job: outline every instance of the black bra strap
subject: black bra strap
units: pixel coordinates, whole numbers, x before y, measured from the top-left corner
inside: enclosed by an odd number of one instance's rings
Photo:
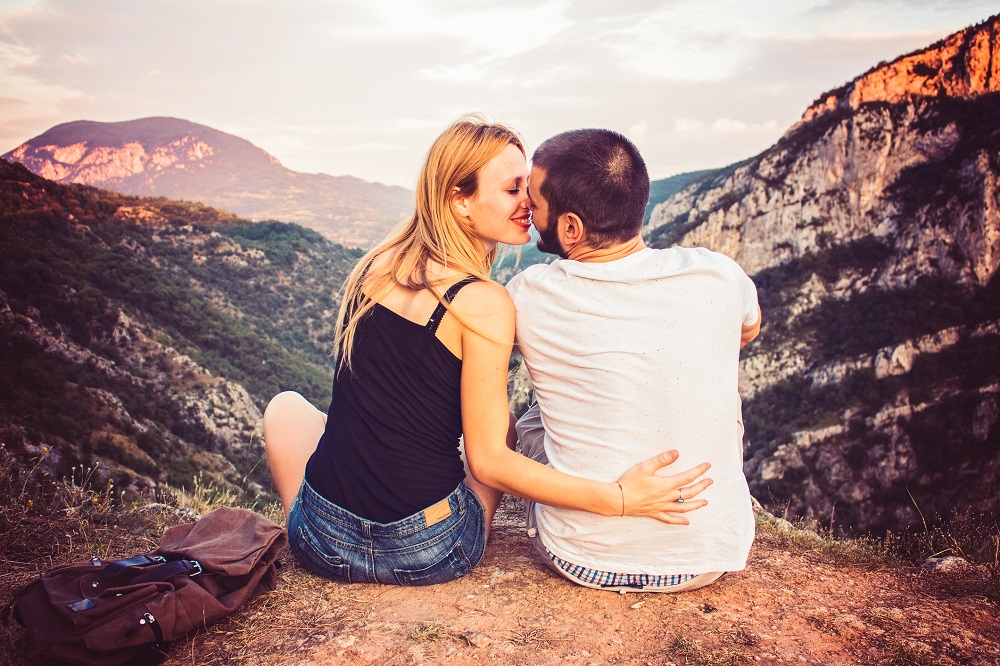
[[[445,293],[442,298],[445,303],[450,303],[460,290],[465,286],[473,282],[479,281],[478,277],[470,276],[452,285]],[[443,303],[439,303],[426,324],[426,328],[433,334],[436,334],[437,329],[447,310]]]

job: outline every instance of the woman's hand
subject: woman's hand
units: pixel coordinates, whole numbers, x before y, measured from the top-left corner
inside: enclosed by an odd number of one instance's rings
[[[691,469],[674,475],[664,476],[655,475],[656,471],[675,462],[680,454],[675,450],[670,450],[638,464],[630,469],[618,480],[621,490],[623,506],[623,515],[651,517],[669,524],[687,525],[690,521],[681,514],[707,506],[707,501],[694,498],[714,482],[711,478],[705,478],[694,482],[710,468],[710,463],[703,463]]]

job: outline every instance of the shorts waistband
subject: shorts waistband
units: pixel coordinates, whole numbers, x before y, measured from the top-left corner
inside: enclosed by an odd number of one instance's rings
[[[297,499],[314,512],[325,519],[352,530],[369,534],[374,537],[398,537],[414,533],[442,521],[453,514],[465,514],[467,501],[466,493],[471,492],[462,481],[449,495],[426,509],[390,523],[380,523],[363,518],[326,499],[314,490],[304,479]]]
[[[577,565],[560,558],[546,548],[546,553],[552,562],[569,577],[582,584],[602,588],[630,588],[640,591],[644,589],[661,589],[679,586],[696,578],[698,574],[633,574],[610,572],[593,569]]]

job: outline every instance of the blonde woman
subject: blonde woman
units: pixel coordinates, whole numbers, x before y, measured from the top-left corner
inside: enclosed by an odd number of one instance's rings
[[[529,241],[531,204],[526,191],[527,169],[524,148],[516,132],[473,115],[452,124],[432,145],[419,176],[414,215],[361,260],[348,278],[340,311],[332,401],[326,416],[293,391],[277,395],[268,406],[264,418],[264,437],[272,476],[285,509],[292,552],[304,567],[318,574],[347,582],[422,585],[450,581],[467,573],[482,558],[491,522],[504,491],[544,504],[611,515],[639,515],[684,525],[683,513],[705,505],[699,500],[676,503],[678,487],[691,499],[712,482],[698,478],[708,469],[706,464],[670,477],[654,473],[677,458],[671,450],[631,469],[613,484],[566,475],[518,454],[507,405],[506,380],[514,333],[514,306],[504,287],[488,279],[498,244],[521,245]],[[467,466],[463,464],[459,441],[463,435]]]

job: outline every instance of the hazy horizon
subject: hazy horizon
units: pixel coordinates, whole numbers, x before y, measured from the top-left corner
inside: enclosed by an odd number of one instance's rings
[[[421,158],[434,137],[451,121],[466,112],[482,112],[521,131],[529,151],[548,135],[583,125],[609,127],[629,135],[642,150],[654,180],[697,169],[720,167],[753,156],[774,143],[815,98],[884,61],[925,46],[998,11],[992,3],[976,1],[756,0],[751,2],[679,0],[660,2],[625,0],[610,7],[595,0],[506,3],[503,7],[472,5],[451,0],[349,2],[308,0],[280,6],[260,0],[214,0],[156,5],[111,0],[77,3],[67,0],[0,0],[0,154],[56,125],[77,120],[116,122],[152,116],[178,117],[247,139],[295,171],[343,175],[412,188]]]

